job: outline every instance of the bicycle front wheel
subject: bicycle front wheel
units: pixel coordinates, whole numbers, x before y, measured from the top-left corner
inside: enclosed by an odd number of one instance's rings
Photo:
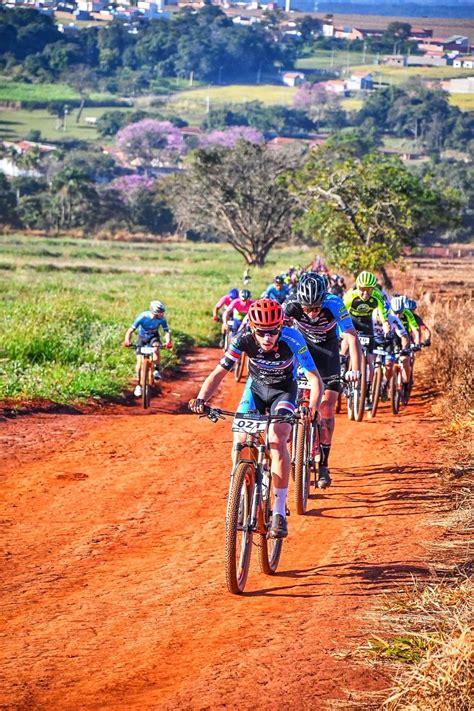
[[[374,369],[374,374],[372,386],[372,408],[369,414],[371,418],[375,417],[378,407],[380,396],[382,380],[382,368],[380,365],[376,365]]]
[[[310,486],[310,474],[308,445],[310,424],[299,419],[296,425],[297,430],[296,435],[295,470],[295,500],[296,510],[299,515],[304,515],[306,512]]]
[[[367,361],[365,352],[363,350],[361,361],[361,378],[359,384],[354,389],[354,419],[359,422],[363,421],[367,386]]]
[[[277,570],[281,554],[283,543],[283,539],[275,539],[267,537],[269,533],[260,533],[256,538],[256,543],[258,548],[259,562],[261,571],[267,575],[273,575]],[[270,481],[270,490],[262,502],[263,510],[263,518],[266,530],[268,532],[271,527],[273,491],[273,483]]]
[[[151,394],[150,381],[151,366],[150,362],[147,358],[143,358],[141,366],[141,376],[142,398],[142,403],[144,410],[150,407]]]
[[[225,561],[225,568],[227,588],[232,594],[241,594],[244,590],[248,575],[250,564],[252,544],[251,515],[253,498],[255,486],[255,466],[248,462],[239,462],[234,471],[229,497],[226,520]]]

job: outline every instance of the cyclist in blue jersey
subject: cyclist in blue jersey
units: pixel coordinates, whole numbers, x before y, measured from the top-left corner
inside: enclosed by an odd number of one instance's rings
[[[295,411],[297,395],[296,366],[303,367],[311,388],[308,417],[312,418],[316,416],[323,395],[323,383],[302,336],[294,329],[283,326],[283,310],[279,303],[270,299],[259,299],[252,304],[248,313],[249,327],[239,331],[221,360],[202,385],[196,399],[190,401],[189,406],[192,411],[202,414],[204,406],[216,391],[224,378],[245,352],[249,357],[249,376],[237,412],[257,411],[264,414],[268,411],[272,414],[289,415]],[[270,535],[275,538],[287,537],[286,505],[290,468],[290,460],[287,447],[291,426],[287,423],[280,422],[272,424],[269,430],[269,439],[272,456],[272,474],[274,481],[275,498]]]
[[[335,410],[341,385],[336,379],[340,372],[339,337],[342,337],[349,349],[351,359],[352,369],[345,374],[348,381],[357,381],[360,377],[360,363],[361,353],[356,331],[351,318],[341,298],[333,294],[329,294],[325,275],[312,272],[307,272],[300,277],[296,295],[289,298],[283,306],[285,317],[290,321],[291,325],[301,333],[316,364],[325,385],[325,389],[320,410],[321,443],[320,448],[321,456],[318,475],[318,488],[325,488],[331,485],[330,471],[328,465],[330,451],[335,424]]]
[[[285,282],[282,276],[276,275],[273,281],[262,294],[262,298],[272,299],[276,301],[281,304],[285,301],[290,292],[289,286]]]
[[[161,301],[153,300],[150,304],[149,310],[141,312],[127,331],[125,335],[123,345],[128,348],[131,344],[131,338],[133,333],[138,330],[138,346],[149,345],[153,346],[155,350],[153,358],[154,364],[154,380],[158,381],[161,377],[159,369],[160,363],[160,350],[161,345],[160,334],[160,329],[164,332],[165,338],[164,346],[170,350],[172,347],[172,343],[170,330],[165,315],[165,306]],[[137,354],[136,369],[136,374],[138,380],[139,378],[141,357]],[[139,383],[134,390],[134,395],[139,398],[143,392]]]

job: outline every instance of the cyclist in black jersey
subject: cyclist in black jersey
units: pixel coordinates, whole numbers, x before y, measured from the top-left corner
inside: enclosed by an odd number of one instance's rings
[[[346,373],[347,380],[354,381],[360,379],[360,348],[355,328],[343,302],[338,296],[328,293],[326,281],[323,275],[313,272],[303,274],[299,282],[296,295],[288,299],[283,306],[285,317],[291,320],[292,326],[302,334],[323,380],[326,384],[320,411],[321,442],[320,446],[321,458],[319,467],[318,486],[323,489],[331,485],[331,479],[328,463],[335,422],[335,410],[341,383],[333,379],[340,375],[339,335],[343,335],[347,342],[351,356],[352,370]]]
[[[314,418],[319,408],[323,393],[323,383],[305,342],[300,333],[294,329],[283,326],[283,310],[279,303],[271,299],[260,299],[252,304],[248,313],[249,326],[238,333],[220,362],[203,383],[196,399],[190,401],[189,406],[192,411],[202,414],[204,405],[213,395],[226,375],[234,366],[244,351],[249,357],[249,375],[240,404],[237,412],[257,411],[263,413],[289,415],[295,412],[297,395],[296,364],[300,365],[304,370],[311,388],[308,417]],[[269,441],[272,454],[272,474],[274,481],[275,498],[270,536],[277,538],[287,536],[286,511],[286,500],[290,469],[290,461],[287,445],[291,430],[289,423],[278,422],[270,426]]]

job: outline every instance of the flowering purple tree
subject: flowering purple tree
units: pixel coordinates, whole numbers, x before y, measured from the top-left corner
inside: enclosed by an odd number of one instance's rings
[[[211,145],[218,145],[229,148],[234,148],[240,139],[253,144],[259,144],[264,142],[263,134],[258,130],[248,126],[232,126],[227,129],[221,130],[213,130],[201,139],[201,147],[205,147]]]
[[[128,203],[133,200],[137,192],[143,190],[150,191],[155,182],[154,179],[144,175],[134,174],[122,176],[113,181],[110,186],[111,188],[119,193],[123,202]]]
[[[185,150],[185,142],[180,130],[168,121],[159,121],[155,119],[144,119],[138,122],[127,125],[117,133],[116,141],[118,146],[125,151],[129,158],[138,160],[144,169],[148,170],[152,167],[172,163],[176,163]]]
[[[332,111],[340,105],[340,98],[326,89],[323,83],[313,83],[315,84],[306,83],[300,87],[294,97],[293,104],[295,108],[305,111],[308,115],[317,125]]]

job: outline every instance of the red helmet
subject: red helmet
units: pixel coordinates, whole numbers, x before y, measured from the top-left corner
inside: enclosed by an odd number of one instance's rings
[[[276,300],[265,298],[255,301],[250,307],[248,313],[248,318],[251,326],[258,328],[274,328],[283,325],[283,311],[281,306]]]

